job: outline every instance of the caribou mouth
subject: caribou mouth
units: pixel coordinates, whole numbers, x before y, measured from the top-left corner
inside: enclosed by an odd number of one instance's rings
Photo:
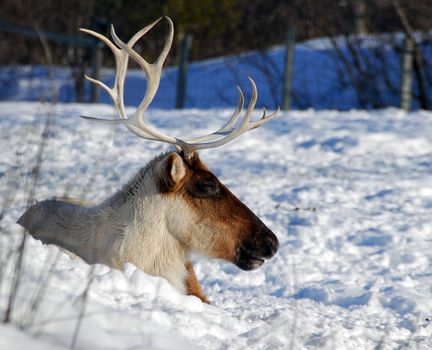
[[[263,258],[256,255],[250,250],[242,246],[239,250],[236,261],[236,266],[243,270],[244,270],[248,271],[253,270],[263,265],[266,260],[266,259]]]

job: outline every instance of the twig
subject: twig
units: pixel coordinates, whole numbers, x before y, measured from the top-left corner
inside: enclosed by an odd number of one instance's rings
[[[301,211],[314,212],[318,211],[316,207],[288,207],[280,203],[279,203],[275,205],[275,209],[281,209],[287,211],[299,212]]]
[[[38,287],[32,299],[32,301],[28,310],[26,316],[23,316],[20,324],[20,328],[23,329],[29,328],[33,324],[47,289],[55,267],[60,256],[60,249],[55,256],[53,261],[49,269],[45,268],[50,264],[49,256],[46,257],[45,267],[42,271],[38,279],[37,285]]]
[[[73,333],[72,340],[70,345],[70,349],[75,349],[76,347],[77,342],[82,323],[86,310],[87,303],[88,299],[89,291],[94,278],[94,273],[93,275],[95,265],[92,265],[90,272],[90,277],[88,280],[87,285],[83,293],[80,298],[81,300],[81,308],[78,317],[76,326]]]
[[[25,254],[25,250],[27,239],[26,229],[23,228],[22,233],[22,238],[18,250],[18,256],[15,265],[15,269],[11,286],[9,292],[9,298],[3,321],[3,323],[10,323],[13,309],[16,298],[19,291],[20,284],[23,271],[23,265]],[[27,207],[30,207],[31,203],[34,201],[36,189],[40,176],[40,172],[43,160],[43,156],[48,137],[48,133],[51,123],[51,113],[48,113],[44,127],[36,156],[36,163],[32,170],[31,181],[27,199]]]

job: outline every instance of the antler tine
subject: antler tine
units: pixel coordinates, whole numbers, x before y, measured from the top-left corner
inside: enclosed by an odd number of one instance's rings
[[[191,139],[186,142],[181,140],[180,147],[184,150],[186,154],[191,153],[194,151],[205,149],[216,148],[228,143],[248,131],[254,129],[269,121],[275,117],[279,111],[279,108],[273,113],[267,116],[264,108],[263,114],[258,121],[251,122],[250,120],[255,107],[258,96],[256,85],[254,81],[249,76],[249,80],[252,87],[252,96],[247,109],[240,124],[236,127],[232,126],[231,130],[227,130],[223,133],[217,132],[198,138]],[[233,116],[237,117],[237,108]],[[215,140],[216,136],[223,136],[218,139]],[[242,104],[240,101],[238,108]],[[210,141],[208,142],[199,142],[201,141]],[[243,96],[241,92],[241,100]],[[240,93],[241,89],[239,89]]]
[[[98,85],[107,91],[114,103],[117,110],[118,110],[119,114],[122,119],[127,119],[127,116],[124,105],[123,96],[124,82],[127,68],[128,60],[128,55],[123,53],[121,49],[117,48],[109,39],[102,35],[98,33],[88,29],[80,28],[80,31],[84,32],[93,36],[97,38],[103,42],[109,47],[112,52],[114,56],[116,68],[116,72],[115,81],[112,88],[108,86],[100,81],[85,75],[85,78],[91,82]],[[94,119],[100,121],[100,119],[96,118]]]
[[[131,47],[130,43],[134,43],[143,35],[155,25],[158,21],[154,22],[136,34],[127,44],[120,40],[112,29],[112,36],[114,41],[119,47],[127,52],[129,56],[133,58],[141,67],[145,71],[147,79],[147,89],[144,98],[135,113],[134,118],[140,127],[144,126],[143,119],[143,114],[153,99],[158,89],[162,70],[162,66],[166,58],[173,41],[173,24],[169,17],[164,17],[167,19],[170,29],[163,49],[156,61],[152,65],[145,60]]]
[[[222,128],[217,131],[210,134],[199,137],[192,138],[187,140],[188,143],[193,143],[209,141],[213,140],[221,136],[227,135],[234,131],[234,127],[239,115],[243,108],[244,102],[244,97],[241,89],[238,85],[237,87],[239,94],[239,102],[234,113],[230,119]],[[249,76],[249,80],[252,86],[252,91],[253,89],[251,100],[248,106],[248,108],[242,121],[242,125],[252,124],[249,129],[242,131],[239,135],[245,131],[254,129],[267,122],[267,118],[272,119],[279,111],[279,107],[275,112],[270,115],[266,116],[266,110],[267,109],[263,108],[263,114],[258,122],[250,123],[250,119],[256,103],[258,95],[256,85],[253,80]]]
[[[157,24],[163,17],[160,17],[133,35],[131,39],[129,40],[127,44],[131,47],[143,36]]]
[[[239,115],[243,109],[244,105],[244,97],[241,88],[237,85],[236,87],[238,91],[239,95],[239,101],[237,106],[232,116],[228,122],[220,129],[220,132],[225,132],[233,128],[237,120]]]
[[[201,143],[196,143],[188,146],[194,150],[199,150],[203,149],[216,148],[221,146],[233,140],[239,136],[243,133],[251,129],[253,124],[249,122],[257,100],[258,95],[256,85],[253,80],[249,77],[250,82],[252,87],[252,96],[247,109],[240,124],[237,128],[231,128],[223,137],[213,141]]]
[[[79,28],[79,30],[93,36],[97,38],[106,44],[111,50],[114,54],[117,54],[120,50],[107,38],[101,34],[91,30],[84,28]]]
[[[169,25],[169,32],[166,38],[165,44],[163,49],[161,53],[157,59],[156,58],[155,64],[161,68],[168,54],[171,47],[174,36],[174,25],[171,19],[167,16],[163,17],[166,19]]]
[[[238,85],[236,87],[239,93],[239,101],[234,112],[228,122],[222,127],[218,130],[210,134],[198,137],[187,139],[187,143],[194,143],[208,141],[219,137],[225,135],[230,132],[233,128],[235,124],[238,119],[239,115],[243,109],[244,103],[244,97],[241,89]]]
[[[120,51],[109,39],[102,35],[98,33],[88,29],[82,28],[78,29],[83,32],[93,36],[97,38],[106,44],[111,50],[115,57],[116,58],[120,55]],[[112,91],[113,89],[109,87],[105,84],[98,80],[92,78],[85,74],[85,78],[91,82],[97,84],[109,93],[112,98]]]
[[[278,106],[275,112],[271,113],[270,115],[266,115],[267,112],[265,108],[263,108],[263,113],[260,119],[255,122],[253,128],[251,128],[251,130],[256,128],[276,117],[280,110],[280,107]]]

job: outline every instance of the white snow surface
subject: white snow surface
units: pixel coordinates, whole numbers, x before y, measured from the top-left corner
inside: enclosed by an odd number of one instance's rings
[[[162,278],[147,275],[130,264],[122,272],[100,265],[92,267],[30,237],[27,242],[23,273],[12,315],[12,324],[0,326],[0,349],[62,349],[71,345],[82,305],[87,305],[74,347],[81,349],[431,349],[432,342],[432,113],[421,111],[408,114],[395,108],[377,111],[298,111],[280,114],[279,118],[219,149],[202,151],[201,158],[228,187],[265,222],[279,238],[280,248],[275,257],[255,271],[245,272],[226,262],[194,256],[194,264],[199,280],[213,305],[206,305],[196,298],[181,295]],[[113,129],[83,120],[78,115],[113,117],[113,108],[107,105],[18,103],[0,102],[0,209],[12,197],[1,221],[1,255],[0,316],[5,313],[16,256],[10,252],[18,243],[22,230],[15,222],[25,210],[41,134],[47,116],[52,116],[34,198],[39,200],[67,194],[97,202],[109,196],[155,156],[167,150],[169,146],[137,138],[120,127]],[[166,133],[182,137],[213,131],[229,117],[231,110],[152,110],[147,112],[147,120]],[[38,292],[43,296],[36,308],[31,305]],[[89,293],[83,295],[90,280]]]

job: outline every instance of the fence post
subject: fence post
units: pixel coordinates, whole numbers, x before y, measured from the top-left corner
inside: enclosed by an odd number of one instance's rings
[[[400,97],[400,108],[409,111],[411,107],[412,82],[413,78],[413,60],[414,46],[414,42],[410,35],[406,34],[405,37],[403,53],[402,60],[401,74]]]
[[[366,20],[367,18],[367,8],[366,1],[364,0],[354,0],[352,1],[353,11],[353,22],[354,32],[357,34],[366,34],[367,32]]]
[[[182,109],[184,108],[186,92],[187,77],[188,63],[190,55],[190,52],[192,44],[192,34],[186,34],[183,39],[180,52],[178,67],[178,74],[177,87],[176,100],[175,109]]]
[[[282,99],[282,110],[290,110],[291,106],[291,100],[293,80],[293,69],[295,49],[295,27],[288,27],[286,35],[285,45],[284,68],[283,84]]]

